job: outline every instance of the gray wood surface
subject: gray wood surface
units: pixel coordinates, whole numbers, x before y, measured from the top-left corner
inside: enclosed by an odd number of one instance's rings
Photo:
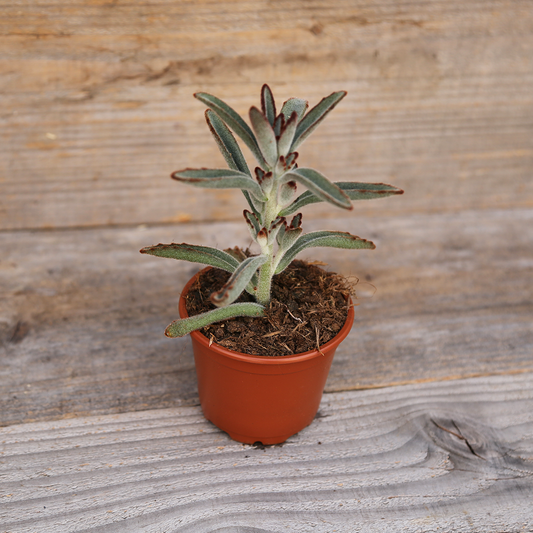
[[[162,331],[177,315],[177,299],[182,286],[197,269],[196,265],[138,254],[139,248],[160,242],[188,242],[225,247],[250,243],[243,222],[197,225],[0,233],[0,331],[0,424],[197,404],[196,379],[189,339],[165,339]],[[354,214],[345,219],[315,220],[307,223],[306,231],[322,228],[345,230],[377,242],[375,251],[308,250],[307,257],[326,261],[331,269],[360,279],[359,291],[361,295],[352,332],[336,353],[326,391],[338,391],[472,376],[533,371],[533,210],[515,209],[368,218]],[[372,298],[365,298],[374,285],[378,289]]]
[[[3,3],[0,7],[0,58],[2,147],[0,151],[0,229],[68,227],[238,219],[242,210],[239,195],[224,191],[210,194],[171,182],[170,172],[188,166],[214,166],[224,164],[203,120],[204,106],[192,98],[192,92],[205,91],[221,96],[242,113],[257,103],[261,84],[269,82],[280,100],[297,95],[313,102],[336,90],[348,89],[349,95],[302,148],[301,160],[337,180],[390,182],[410,192],[400,201],[388,204],[369,202],[360,208],[371,214],[387,209],[396,214],[481,208],[525,207],[533,205],[533,61],[533,11],[530,0],[476,0],[363,2],[350,0],[293,0],[279,4],[257,0],[222,1],[82,2],[41,0],[37,2]],[[320,206],[312,211],[318,217],[331,216],[329,210]]]
[[[406,533],[462,532],[479,533],[513,533],[533,531],[533,373],[327,394],[323,400],[317,420],[283,445],[264,448],[238,444],[204,420],[198,406],[10,426],[0,429],[0,531],[12,533],[77,532],[215,532],[277,533],[281,532]]]
[[[253,0],[126,2],[43,0],[0,5],[0,392],[0,533],[142,532],[243,533],[317,532],[370,533],[533,533],[533,8],[530,0],[405,1],[299,0],[278,3]],[[176,317],[179,292],[197,266],[138,254],[139,248],[160,242],[189,242],[222,247],[249,245],[249,236],[241,218],[243,199],[237,191],[202,191],[170,181],[169,173],[185,166],[224,166],[203,120],[203,106],[191,94],[202,90],[221,96],[242,113],[258,103],[259,88],[269,82],[279,100],[298,95],[313,103],[335,90],[346,89],[350,94],[301,149],[300,160],[336,180],[388,182],[407,190],[403,197],[358,203],[350,214],[315,205],[304,210],[304,230],[329,229],[348,231],[376,242],[376,251],[313,250],[303,257],[328,263],[330,269],[359,279],[355,326],[335,357],[318,417],[312,425],[280,447],[240,446],[202,418],[189,339],[165,339],[164,327]]]

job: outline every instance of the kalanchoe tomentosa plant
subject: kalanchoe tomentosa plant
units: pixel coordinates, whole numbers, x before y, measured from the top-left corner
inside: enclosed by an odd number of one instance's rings
[[[351,249],[372,249],[376,246],[371,242],[348,233],[335,231],[319,231],[303,234],[301,213],[294,214],[306,205],[324,201],[341,208],[349,210],[353,208],[351,200],[379,198],[404,192],[390,185],[346,182],[332,183],[317,170],[299,167],[297,148],[347,93],[340,90],[323,99],[307,112],[308,102],[297,98],[287,99],[278,115],[270,87],[263,85],[261,93],[261,110],[253,106],[249,113],[252,129],[236,111],[219,99],[206,93],[195,93],[195,97],[208,106],[205,116],[210,130],[230,169],[186,169],[174,172],[172,178],[198,187],[211,188],[237,188],[243,192],[249,207],[243,213],[252,238],[260,248],[260,255],[248,257],[235,250],[224,251],[209,247],[187,244],[160,244],[142,249],[141,253],[201,263],[222,269],[232,274],[225,286],[210,296],[211,301],[217,308],[202,314],[175,321],[167,327],[165,334],[170,337],[179,337],[218,321],[237,316],[261,316],[270,300],[272,278],[283,271],[300,252],[309,247],[329,247]],[[248,146],[259,164],[252,174],[231,130]],[[244,290],[255,297],[256,302],[234,303]],[[298,184],[308,189],[296,197]]]

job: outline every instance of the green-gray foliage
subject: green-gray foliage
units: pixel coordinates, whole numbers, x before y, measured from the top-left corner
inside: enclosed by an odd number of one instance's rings
[[[141,253],[184,260],[216,267],[232,273],[226,285],[209,298],[217,308],[197,316],[176,320],[166,328],[165,334],[170,337],[182,336],[207,325],[236,316],[261,316],[270,299],[272,277],[282,272],[301,251],[311,247],[327,247],[355,249],[373,249],[374,243],[345,232],[321,231],[304,234],[301,227],[302,214],[298,212],[289,223],[286,218],[307,205],[319,202],[328,202],[333,206],[349,210],[353,208],[352,200],[379,198],[404,193],[392,185],[344,182],[333,183],[317,170],[298,167],[296,149],[316,128],[325,117],[346,95],[345,91],[334,92],[309,110],[307,101],[295,98],[287,100],[277,115],[275,101],[269,86],[263,85],[261,92],[261,110],[253,106],[249,113],[251,128],[238,113],[222,100],[206,93],[196,93],[195,97],[208,106],[205,116],[209,128],[227,164],[230,169],[186,169],[174,172],[171,178],[197,187],[210,188],[238,188],[243,192],[251,211],[244,209],[244,217],[252,238],[260,248],[260,255],[250,257],[231,250],[227,252],[208,247],[186,244],[164,244],[143,248]],[[234,135],[242,140],[256,158],[259,165],[252,174]],[[256,303],[234,303],[244,290],[255,297]],[[303,186],[306,191],[296,197],[297,186]]]

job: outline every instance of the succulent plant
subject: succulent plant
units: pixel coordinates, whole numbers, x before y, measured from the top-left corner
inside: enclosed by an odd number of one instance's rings
[[[353,208],[351,200],[379,198],[404,193],[401,189],[389,185],[348,182],[333,183],[315,169],[298,167],[296,149],[316,128],[325,117],[346,95],[345,91],[333,92],[308,111],[308,101],[296,98],[288,99],[277,114],[274,98],[269,86],[264,84],[261,91],[261,110],[253,106],[249,112],[251,128],[235,110],[216,97],[205,93],[197,93],[193,95],[208,107],[205,118],[229,169],[186,169],[173,172],[171,178],[197,187],[239,189],[243,192],[249,207],[243,214],[251,236],[260,249],[260,254],[248,257],[237,249],[225,251],[210,247],[188,244],[161,244],[143,248],[140,253],[183,260],[217,267],[230,273],[230,278],[221,289],[211,294],[210,299],[216,309],[188,318],[176,320],[166,328],[165,334],[170,337],[179,337],[218,321],[239,316],[262,316],[269,302],[273,276],[282,272],[302,250],[312,247],[329,247],[349,249],[372,249],[376,247],[371,241],[343,232],[322,230],[304,234],[301,227],[302,215],[298,211],[306,205],[324,201],[340,208],[349,210]],[[252,173],[232,132],[241,139],[255,157],[259,165]],[[253,295],[255,302],[235,303],[244,290]],[[305,187],[306,191],[297,196],[297,186]]]

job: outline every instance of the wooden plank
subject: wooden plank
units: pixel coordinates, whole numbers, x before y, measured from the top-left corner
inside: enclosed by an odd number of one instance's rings
[[[103,229],[0,233],[0,351],[0,424],[197,404],[197,393],[193,357],[188,339],[173,340],[164,338],[163,329],[177,317],[177,300],[180,289],[198,268],[191,264],[140,255],[139,248],[159,242],[187,242],[226,247],[250,243],[244,223],[220,223],[213,232],[213,224]],[[328,391],[378,387],[418,381],[451,379],[469,376],[533,371],[533,284],[533,212],[527,209],[470,211],[461,213],[370,218],[356,215],[346,219],[304,222],[306,231],[321,229],[345,230],[377,242],[376,251],[353,251],[311,250],[304,257],[326,261],[330,269],[360,278],[359,293],[363,297],[374,285],[378,290],[372,298],[361,298],[353,330],[336,354],[327,386]]]
[[[197,406],[13,426],[0,429],[0,519],[3,531],[14,533],[39,533],[51,531],[140,531],[273,533],[278,531],[311,532],[404,532],[465,531],[483,533],[530,531],[533,524],[533,373],[516,376],[481,378],[325,395],[318,420],[284,444],[267,448],[238,444],[204,420]]]
[[[350,0],[294,0],[277,7],[258,1],[122,3],[43,1],[3,6],[0,21],[0,69],[4,109],[0,115],[4,148],[0,153],[0,229],[18,229],[237,219],[242,208],[239,193],[204,193],[169,181],[171,171],[187,166],[214,166],[223,164],[202,118],[203,106],[191,97],[198,90],[217,93],[242,113],[257,102],[260,85],[268,81],[281,99],[297,95],[315,102],[333,90],[348,89],[349,96],[302,149],[301,160],[337,180],[391,182],[409,191],[401,202],[369,202],[360,208],[369,213],[405,213],[533,205],[533,186],[530,172],[533,165],[533,64],[533,13],[528,0],[480,2],[476,1],[355,3]],[[337,216],[321,206],[310,213],[316,217]]]

